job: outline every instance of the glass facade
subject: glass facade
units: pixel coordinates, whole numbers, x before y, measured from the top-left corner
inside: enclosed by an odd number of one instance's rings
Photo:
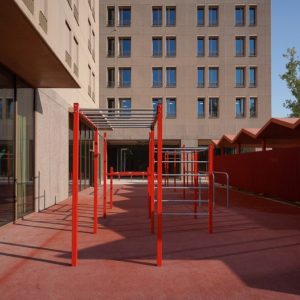
[[[34,114],[34,89],[29,86],[0,65],[0,148],[0,225],[5,224],[34,211]]]

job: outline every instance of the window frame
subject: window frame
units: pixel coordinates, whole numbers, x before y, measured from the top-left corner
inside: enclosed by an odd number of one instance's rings
[[[167,97],[166,100],[166,118],[169,119],[175,119],[177,116],[177,101],[176,97]],[[169,106],[171,101],[174,103],[175,103],[175,112],[174,114],[170,114],[169,108],[171,107]]]
[[[197,100],[197,118],[200,119],[204,119],[205,117],[205,98],[203,97],[198,97]],[[202,101],[203,103],[203,114],[199,114],[199,102]]]

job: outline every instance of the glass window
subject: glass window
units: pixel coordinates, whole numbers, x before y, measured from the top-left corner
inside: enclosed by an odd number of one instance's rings
[[[243,118],[245,115],[245,98],[237,98],[236,101],[236,118]]]
[[[125,88],[131,87],[131,68],[120,68],[119,71],[119,86],[122,87],[127,87]]]
[[[218,26],[218,7],[209,7],[209,26]]]
[[[249,56],[256,56],[257,52],[257,38],[255,37],[250,37],[249,40]]]
[[[3,101],[4,100],[0,99],[0,119],[3,119]]]
[[[158,68],[152,68],[152,86],[155,87],[162,87],[162,68],[160,67]]]
[[[152,25],[155,26],[162,26],[162,7],[153,7],[152,10]]]
[[[243,6],[237,6],[235,9],[235,25],[238,26],[244,26],[245,24],[245,7]]]
[[[71,67],[71,57],[72,39],[71,28],[67,22],[65,22],[65,55],[65,60],[67,64]]]
[[[152,101],[152,107],[154,112],[158,111],[157,110],[157,106],[160,104],[162,104],[162,98],[153,98]]]
[[[74,48],[73,46],[74,50],[74,62],[73,69],[76,76],[78,76],[79,69],[78,71],[79,63],[79,55],[78,42],[74,36],[73,42]]]
[[[249,70],[249,86],[252,87],[256,87],[257,83],[256,76],[257,78],[257,68],[255,67],[250,67]]]
[[[196,81],[198,81],[197,84],[198,87],[204,87],[205,85],[205,68],[203,67],[198,67],[197,73],[198,72],[197,76],[198,80]]]
[[[115,27],[115,7],[107,7],[107,26],[113,27],[114,25]]]
[[[115,68],[107,68],[107,87],[114,87],[115,85]]]
[[[166,40],[166,55],[170,57],[172,57],[176,56],[176,38],[174,37],[167,37]]]
[[[6,98],[6,118],[9,119],[13,119],[14,117],[14,102],[12,98],[8,98],[7,100]]]
[[[129,7],[120,7],[119,10],[119,25],[122,26],[130,26],[131,24],[131,8]]]
[[[168,118],[175,118],[176,116],[176,99],[174,98],[167,98],[166,101],[167,105],[167,109],[166,116]]]
[[[176,24],[176,8],[174,7],[166,7],[166,25],[169,26],[175,26]]]
[[[245,55],[245,38],[243,37],[236,37],[235,41],[236,47],[236,56],[240,57]]]
[[[166,71],[167,87],[176,87],[176,68],[174,67],[168,67],[167,66]]]
[[[162,38],[160,37],[153,37],[152,40],[152,55],[155,57],[161,57],[162,55]]]
[[[119,38],[119,56],[122,57],[130,57],[131,55],[131,38],[129,37],[125,37],[127,38]]]
[[[204,118],[205,116],[205,99],[203,98],[198,98],[197,108],[197,112],[198,118]]]
[[[115,55],[115,38],[113,37],[108,37],[107,40],[108,45],[107,50],[108,51],[107,56],[110,57],[114,57]]]
[[[209,70],[209,87],[216,88],[214,87],[218,87],[219,81],[219,68],[217,67],[210,67]]]
[[[198,37],[197,40],[197,56],[199,57],[203,57],[205,54],[205,41],[204,37]]]
[[[245,68],[243,67],[237,67],[236,70],[236,87],[244,87],[245,85]]]
[[[254,118],[257,117],[257,98],[251,97],[249,100],[250,117],[250,118]]]
[[[219,47],[218,42],[218,37],[210,37],[209,40],[209,56],[215,57],[218,56],[218,51]]]
[[[256,18],[256,6],[251,6],[249,9],[249,26],[255,26],[257,21]]]
[[[217,118],[219,115],[219,99],[217,98],[209,98],[209,117],[212,118]]]
[[[115,115],[115,112],[114,111],[116,107],[115,106],[115,99],[113,98],[108,98],[107,101],[107,107],[110,111],[111,110],[113,111],[109,112],[109,115]]]
[[[205,8],[202,6],[198,6],[197,11],[197,24],[200,28],[201,27],[205,25]]]
[[[121,111],[120,114],[122,116],[130,116],[131,112],[131,104],[132,106],[131,99],[129,98],[122,98],[120,99],[119,100],[119,105],[120,109],[124,110],[125,111]]]

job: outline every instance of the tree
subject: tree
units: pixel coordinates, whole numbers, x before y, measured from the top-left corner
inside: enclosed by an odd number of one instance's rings
[[[297,53],[295,48],[293,47],[294,48],[289,48],[287,49],[287,53],[282,56],[287,59],[288,59],[288,63],[286,65],[286,71],[284,74],[280,75],[280,78],[285,81],[292,94],[295,98],[296,99],[289,99],[285,100],[284,107],[290,110],[291,111],[290,116],[291,117],[300,117],[300,61],[298,57],[296,55]]]

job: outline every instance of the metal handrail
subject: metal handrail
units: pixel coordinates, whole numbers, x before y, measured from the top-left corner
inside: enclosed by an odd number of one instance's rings
[[[229,208],[229,174],[227,172],[223,172],[215,171],[213,173],[213,185],[214,187],[213,192],[214,190],[213,198],[213,202],[215,207],[215,174],[219,174],[227,176],[226,177],[226,183],[227,197],[226,201],[227,205],[227,208]]]

